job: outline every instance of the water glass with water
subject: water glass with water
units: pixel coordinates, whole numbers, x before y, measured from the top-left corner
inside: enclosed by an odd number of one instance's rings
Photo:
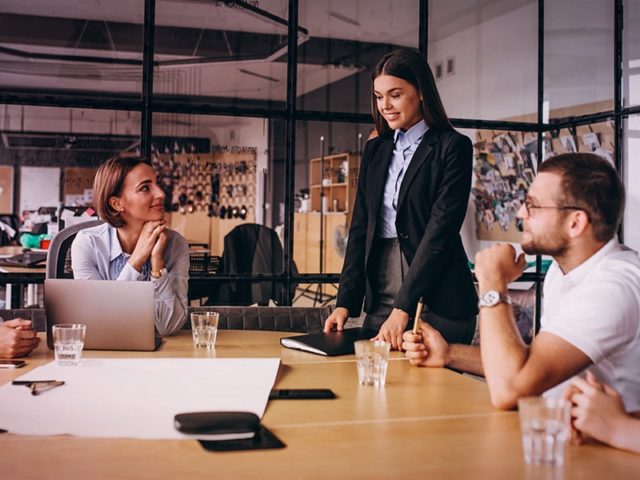
[[[537,465],[542,464],[559,466],[564,464],[565,449],[570,433],[570,403],[560,398],[528,397],[519,400],[518,405],[525,463]]]
[[[192,337],[194,347],[205,347],[209,349],[214,349],[217,336],[219,317],[218,312],[191,312]]]
[[[53,326],[52,329],[55,357],[56,361],[59,365],[73,366],[80,364],[86,331],[86,325],[82,324],[59,324]]]
[[[388,360],[391,345],[387,342],[381,341],[362,340],[354,342],[357,365],[358,380],[361,385],[371,385],[377,387],[382,387],[385,385]]]

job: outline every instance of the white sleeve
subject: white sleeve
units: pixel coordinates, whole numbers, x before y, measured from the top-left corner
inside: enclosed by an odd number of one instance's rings
[[[92,243],[90,236],[86,235],[81,231],[76,235],[71,247],[71,262],[74,279],[85,280],[104,280],[99,271],[95,252],[96,248]]]
[[[166,253],[168,257],[167,266],[167,274],[159,279],[151,279],[154,286],[155,296],[156,326],[159,333],[164,336],[173,334],[180,329],[187,319],[189,266],[190,260],[187,242],[180,235],[176,234],[170,247]]]

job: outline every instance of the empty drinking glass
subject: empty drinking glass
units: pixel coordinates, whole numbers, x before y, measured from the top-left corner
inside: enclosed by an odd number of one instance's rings
[[[59,324],[53,326],[52,329],[54,344],[55,359],[59,365],[76,365],[80,364],[86,331],[86,325],[82,324]]]
[[[385,384],[388,360],[391,345],[387,342],[379,341],[362,340],[354,342],[357,364],[358,378],[360,385],[372,385],[376,387],[383,387]]]
[[[569,436],[570,404],[561,398],[527,397],[518,401],[519,414],[525,463],[533,464],[563,465],[565,448]]]

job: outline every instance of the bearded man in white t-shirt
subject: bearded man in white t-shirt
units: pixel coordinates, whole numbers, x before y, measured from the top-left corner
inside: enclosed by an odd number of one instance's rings
[[[475,265],[480,297],[479,329],[481,347],[447,344],[435,329],[422,322],[419,335],[405,332],[403,347],[412,364],[424,366],[445,366],[485,376],[493,405],[502,409],[514,408],[521,397],[546,393],[552,395],[560,394],[565,382],[590,370],[599,381],[610,385],[621,393],[627,412],[640,412],[640,256],[617,242],[616,235],[624,209],[624,188],[612,165],[595,154],[560,154],[543,162],[523,204],[518,213],[524,224],[522,247],[526,253],[551,255],[554,260],[545,278],[541,330],[529,346],[524,343],[516,327],[507,288],[509,284],[520,276],[525,266],[524,254],[516,258],[514,247],[507,244],[498,244],[477,254]]]

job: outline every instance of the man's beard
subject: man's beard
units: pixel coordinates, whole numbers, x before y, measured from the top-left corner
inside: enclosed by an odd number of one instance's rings
[[[533,255],[549,255],[555,258],[563,256],[566,252],[568,247],[567,242],[563,241],[558,235],[554,235],[553,237],[542,240],[534,237],[526,243],[521,243],[521,247],[526,254]]]

